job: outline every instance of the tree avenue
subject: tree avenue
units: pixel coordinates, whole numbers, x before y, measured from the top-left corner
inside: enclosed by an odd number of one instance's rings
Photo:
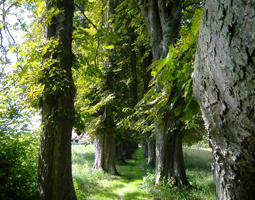
[[[39,200],[61,200],[66,199],[71,200],[75,200],[76,197],[72,180],[71,159],[71,133],[74,122],[74,104],[75,88],[73,83],[71,67],[72,67],[72,24],[73,20],[74,4],[73,0],[57,0],[55,1],[47,0],[45,10],[45,19],[46,24],[45,29],[45,44],[46,50],[43,56],[43,67],[41,80],[44,87],[41,99],[42,119],[42,128],[40,146],[38,177],[37,198]]]
[[[109,0],[99,1],[67,0],[23,1],[10,0],[1,2],[3,19],[0,28],[0,49],[6,56],[0,55],[0,63],[7,63],[7,52],[11,49],[15,52],[19,50],[20,57],[13,74],[7,77],[8,70],[0,74],[1,88],[0,95],[4,97],[0,105],[1,110],[0,150],[5,153],[0,156],[0,162],[9,162],[6,168],[12,170],[23,163],[22,152],[9,159],[15,145],[29,152],[37,148],[39,140],[35,134],[31,140],[38,141],[28,148],[22,142],[29,138],[28,129],[25,123],[22,133],[18,134],[18,118],[23,118],[26,124],[31,113],[19,114],[26,107],[41,110],[42,120],[41,128],[37,185],[35,179],[36,175],[28,178],[22,193],[22,181],[13,185],[14,181],[19,179],[18,170],[9,178],[6,172],[0,176],[4,181],[4,187],[0,187],[0,198],[11,195],[17,199],[26,199],[25,192],[31,195],[37,186],[36,199],[41,200],[74,200],[89,196],[93,183],[98,193],[101,179],[87,180],[74,172],[75,180],[73,186],[71,155],[71,135],[73,127],[77,133],[88,133],[94,141],[95,155],[93,170],[101,170],[111,175],[120,175],[114,163],[128,163],[125,159],[130,158],[140,144],[144,146],[148,166],[142,165],[143,170],[148,172],[155,167],[155,174],[148,173],[144,180],[144,187],[151,187],[150,192],[159,194],[158,189],[165,188],[160,197],[182,191],[191,199],[194,187],[190,187],[190,183],[197,185],[193,180],[189,181],[186,176],[182,147],[183,143],[190,145],[209,136],[209,142],[212,148],[216,166],[216,195],[218,199],[255,199],[253,190],[255,182],[255,164],[254,72],[255,54],[254,27],[255,1],[251,0],[236,2],[228,0],[209,0],[205,1],[202,15],[202,0]],[[11,28],[5,20],[11,9],[15,5],[31,11],[33,20],[26,35],[26,41],[19,47],[9,41],[9,45],[4,43],[4,35],[10,35]],[[26,158],[24,162],[30,161],[23,168],[30,165],[38,157]],[[77,156],[76,149],[73,153],[75,172]],[[211,196],[215,188],[210,179],[206,177],[211,185]],[[205,123],[206,133],[202,124],[201,109]],[[21,157],[13,166],[16,157]],[[32,172],[38,168],[35,164]],[[82,160],[81,168],[85,166]],[[15,193],[17,187],[20,192]],[[17,101],[11,100],[17,97]]]
[[[208,0],[204,6],[202,19],[198,41],[194,77],[194,93],[201,107],[205,123],[216,164],[216,193],[217,199],[255,199],[255,131],[255,124],[254,107],[255,97],[254,93],[255,45],[254,35],[255,29],[255,20],[254,16],[255,12],[255,1],[250,0],[246,1],[222,1]]]

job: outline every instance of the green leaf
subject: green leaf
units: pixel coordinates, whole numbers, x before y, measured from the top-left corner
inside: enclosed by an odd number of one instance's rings
[[[190,109],[186,110],[188,111],[182,113],[182,116],[184,120],[191,120],[192,119],[194,114],[192,110]]]
[[[183,103],[179,104],[175,110],[174,109],[175,116],[179,116],[181,113],[183,109],[183,104],[181,104]]]

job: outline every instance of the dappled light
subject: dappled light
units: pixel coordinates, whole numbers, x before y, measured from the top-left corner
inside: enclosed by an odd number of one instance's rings
[[[254,24],[255,2],[251,0],[244,1],[158,0],[137,1],[133,0],[107,0],[103,1],[89,0],[1,0],[0,6],[0,200],[80,200],[93,199],[97,200],[118,199],[178,200],[255,199],[255,134],[255,91],[255,55]]]

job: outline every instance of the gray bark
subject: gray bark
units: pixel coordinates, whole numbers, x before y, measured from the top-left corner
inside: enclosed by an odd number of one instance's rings
[[[255,101],[255,28],[255,0],[238,1],[222,0],[207,0],[204,7],[198,42],[194,76],[194,93],[201,107],[210,144],[211,144],[216,165],[216,193],[217,199],[255,199],[255,117],[254,113]]]
[[[102,170],[106,172],[107,173],[114,175],[118,175],[118,173],[115,166],[114,158],[114,154],[115,146],[113,122],[112,113],[112,106],[113,105],[109,104],[106,107],[106,118],[104,121],[102,125],[103,127],[97,130],[97,133],[95,141],[95,159],[93,167],[94,170]]]
[[[42,126],[39,162],[38,176],[37,199],[40,200],[61,200],[65,199],[76,200],[76,197],[72,180],[71,157],[71,133],[74,122],[74,102],[75,88],[73,83],[71,67],[72,67],[72,53],[71,49],[72,37],[72,24],[74,8],[74,2],[71,0],[62,0],[57,3],[46,0],[46,12],[54,7],[64,11],[53,17],[51,21],[45,28],[45,36],[48,41],[53,37],[58,38],[59,42],[56,53],[52,53],[48,52],[44,57],[46,59],[52,58],[57,60],[58,62],[45,67],[44,72],[44,89],[42,99]],[[55,85],[65,85],[60,88],[54,88]],[[61,77],[60,74],[56,72],[61,72]]]
[[[174,43],[178,36],[180,28],[181,16],[182,5],[183,1],[175,0],[166,2],[165,0],[150,0],[142,2],[145,3],[140,5],[146,24],[147,29],[150,34],[150,38],[152,47],[152,54],[155,61],[166,57],[168,53],[170,45]],[[178,137],[175,137],[180,133],[176,132],[178,128],[174,132],[170,133],[169,130],[171,123],[169,122],[179,121],[179,118],[174,117],[173,111],[174,109],[170,111],[165,107],[159,110],[156,115],[155,129],[156,139],[156,185],[164,178],[169,179],[174,179],[174,183],[181,185],[182,183],[185,185],[189,185],[186,176],[179,176],[174,174],[175,168],[177,166],[181,168],[177,170],[184,170],[181,174],[185,174],[185,170],[184,162],[175,163],[177,160],[174,158],[177,153],[174,151],[181,148],[174,148],[175,144],[176,145],[181,144],[177,141]],[[157,88],[158,92],[163,87],[159,84],[157,84]],[[170,103],[171,98],[170,96],[169,101]],[[173,147],[170,144],[174,145]],[[183,163],[183,166],[180,165]]]

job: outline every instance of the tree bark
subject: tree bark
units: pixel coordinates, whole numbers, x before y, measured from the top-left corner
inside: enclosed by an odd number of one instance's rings
[[[200,28],[195,65],[194,80],[194,93],[201,107],[210,144],[211,144],[216,165],[216,193],[217,199],[255,199],[255,127],[255,117],[254,113],[255,101],[255,41],[254,37],[255,29],[255,1],[249,0],[246,1],[208,0],[205,4]]]
[[[156,163],[156,141],[153,137],[153,139],[150,139],[151,133],[152,132],[146,132],[145,134],[144,132],[144,137],[146,142],[147,150],[147,157],[148,155],[147,165],[150,166],[154,167]]]
[[[100,169],[110,174],[117,175],[118,175],[118,173],[115,166],[114,160],[115,142],[114,137],[114,133],[115,125],[113,119],[113,107],[112,102],[110,102],[105,105],[105,118],[101,123],[101,127],[99,127],[96,134],[95,145],[95,159],[93,168],[94,170],[99,169]],[[105,92],[108,93],[112,93],[114,92],[113,87],[114,82],[113,77],[113,64],[114,66],[113,56],[109,56],[107,61],[105,64],[106,75],[105,80]],[[113,14],[116,3],[114,0],[110,0],[107,2],[106,15],[106,20],[109,20],[108,19],[109,15]],[[106,21],[105,28],[109,29],[111,25],[108,21]]]
[[[75,200],[77,199],[75,193],[72,179],[71,158],[71,133],[74,122],[74,101],[75,89],[72,77],[72,73],[71,69],[72,65],[72,51],[71,47],[72,39],[72,24],[74,8],[74,2],[71,0],[63,0],[56,2],[46,0],[46,12],[53,8],[53,7],[63,11],[53,17],[45,29],[45,37],[47,41],[51,40],[53,38],[58,38],[58,43],[55,53],[51,53],[50,50],[44,56],[45,61],[48,59],[58,61],[44,68],[44,90],[42,96],[42,126],[39,162],[38,176],[37,199],[40,200],[61,200],[66,199]]]
[[[166,58],[169,50],[169,46],[177,40],[180,28],[181,17],[181,13],[182,5],[183,1],[175,0],[167,2],[164,0],[149,0],[144,4],[140,4],[141,9],[144,17],[147,29],[150,34],[150,38],[152,47],[152,54],[155,62],[160,59]],[[181,130],[177,128],[173,133],[169,133],[169,129],[171,124],[169,120],[178,121],[179,119],[175,117],[169,117],[174,115],[173,110],[169,111],[166,107],[158,111],[156,115],[155,129],[156,137],[156,185],[165,178],[168,179],[175,179],[175,183],[180,184],[189,185],[185,175],[172,177],[169,177],[175,174],[173,173],[176,167],[180,167],[179,171],[180,170],[184,170],[179,174],[185,174],[185,169],[184,162],[180,162],[173,157],[178,153],[174,150],[180,150],[180,147],[173,148],[179,144],[177,135],[179,134],[176,130]],[[157,84],[158,93],[161,89],[163,87],[159,84]],[[178,164],[174,163],[178,161]]]
[[[168,177],[170,180],[172,185],[184,186],[188,186],[189,184],[188,180],[187,179],[185,171],[185,167],[183,155],[182,144],[182,138],[183,136],[179,129],[178,131],[174,131],[171,135],[172,139],[171,140],[171,151],[169,152],[173,151],[173,156],[171,157],[170,164],[170,170],[168,176]]]
[[[119,164],[124,164],[126,163],[123,153],[124,155],[124,145],[122,143],[118,143],[120,144],[115,145],[115,159],[118,163]]]
[[[95,141],[95,159],[93,167],[94,170],[102,170],[106,172],[107,173],[114,175],[119,175],[116,169],[114,161],[114,154],[115,146],[113,122],[112,113],[112,106],[113,105],[109,104],[106,107],[106,118],[104,122],[101,122],[105,124],[104,128],[99,129]]]

